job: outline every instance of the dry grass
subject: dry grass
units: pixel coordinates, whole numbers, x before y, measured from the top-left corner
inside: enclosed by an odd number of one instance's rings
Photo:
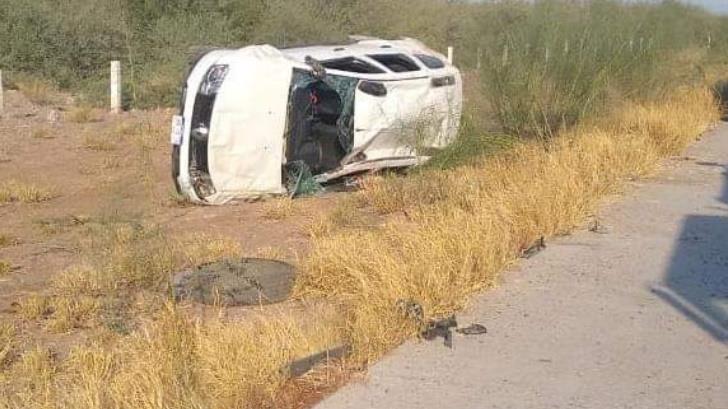
[[[20,240],[10,235],[2,233],[0,233],[0,248],[8,247],[13,246],[20,244]]]
[[[298,293],[340,299],[348,304],[350,335],[358,357],[364,361],[375,359],[418,329],[417,324],[407,320],[396,307],[399,300],[411,300],[423,306],[427,318],[443,316],[463,307],[470,294],[492,285],[500,272],[537,238],[565,233],[581,223],[605,195],[616,192],[625,179],[637,177],[650,171],[660,157],[677,153],[717,119],[717,110],[709,92],[701,90],[679,92],[660,102],[628,106],[610,119],[608,126],[585,125],[570,131],[546,146],[534,143],[524,144],[480,164],[441,172],[427,172],[409,179],[375,179],[370,181],[363,194],[371,206],[384,213],[403,212],[407,217],[393,219],[381,229],[349,231],[314,237],[313,249],[303,268],[304,273],[298,284]],[[381,331],[381,322],[387,322],[391,330]]]
[[[24,392],[16,394],[10,393],[9,386],[0,390],[0,408],[52,408],[57,400],[58,392],[51,387],[57,371],[57,364],[54,354],[48,349],[39,346],[23,353],[19,360],[13,363],[11,367],[2,374],[5,379],[12,380],[12,387]]]
[[[0,399],[9,407],[41,407],[50,402],[57,407],[92,408],[254,408],[270,403],[286,378],[283,368],[292,360],[334,345],[340,341],[339,325],[331,319],[331,311],[317,311],[303,324],[287,315],[276,312],[258,314],[242,323],[214,320],[206,323],[189,321],[179,309],[168,304],[144,329],[128,337],[112,339],[104,343],[96,342],[74,348],[66,360],[57,363],[49,352],[39,349],[31,350],[9,368],[8,373],[13,379],[13,386],[0,390]]]
[[[96,319],[102,307],[101,302],[98,298],[86,296],[73,295],[66,297],[55,297],[52,301],[52,312],[46,325],[47,329],[52,332],[59,333],[69,332],[73,329],[91,325],[92,321]]]
[[[78,328],[106,326],[124,332],[138,324],[140,319],[156,311],[168,288],[169,281],[172,274],[185,268],[225,258],[241,256],[242,251],[238,242],[225,237],[196,234],[173,239],[164,234],[158,227],[139,223],[89,219],[84,223],[85,233],[79,245],[87,250],[81,263],[58,274],[50,280],[49,288],[45,295],[33,294],[17,302],[16,312],[26,321],[42,321],[46,329],[52,332],[68,332]]]
[[[6,363],[9,359],[13,351],[16,346],[16,330],[14,325],[8,322],[0,322],[0,370],[4,367]]]
[[[12,265],[10,262],[3,260],[0,259],[0,277],[2,277],[10,273],[13,269]]]
[[[59,103],[62,99],[59,91],[56,86],[48,82],[32,76],[21,75],[15,78],[15,84],[20,92],[33,103],[39,105],[51,105]]]
[[[340,200],[332,210],[319,217],[315,218],[308,228],[308,232],[311,237],[327,236],[341,230],[362,229],[366,230],[371,229],[381,226],[381,221],[379,217],[363,208],[366,204],[365,199],[361,193],[356,193]]]
[[[52,133],[50,129],[43,127],[31,130],[31,137],[35,139],[54,139],[55,137],[53,133]]]
[[[275,220],[283,220],[294,215],[295,211],[293,200],[287,197],[279,198],[272,199],[265,203],[263,210],[263,215],[266,219]]]
[[[259,248],[254,252],[253,257],[269,259],[276,260],[285,260],[289,258],[289,253],[290,252],[278,247],[272,247],[268,246]]]
[[[100,152],[109,152],[117,149],[117,144],[118,138],[114,134],[107,132],[95,129],[91,130],[87,130],[83,135],[83,147],[90,150]]]
[[[12,180],[0,183],[0,204],[12,202],[27,203],[35,203],[47,201],[56,196],[52,189],[34,184]]]
[[[24,319],[30,321],[35,321],[45,317],[51,312],[49,300],[47,296],[37,294],[33,294],[23,299],[16,303],[15,312],[19,314]]]
[[[85,263],[69,269],[52,280],[51,286],[57,294],[99,296],[123,289],[138,288],[157,289],[164,286],[173,272],[186,266],[192,266],[226,257],[233,257],[242,253],[239,244],[228,238],[198,234],[186,236],[179,239],[173,239],[164,234],[157,226],[123,222],[117,223],[93,224],[88,225],[89,233],[81,246],[89,249]]]
[[[68,110],[65,114],[65,118],[69,121],[73,123],[80,123],[78,124],[93,122],[97,122],[102,120],[102,112],[98,109],[92,107],[90,106],[83,105],[79,106],[75,106]]]

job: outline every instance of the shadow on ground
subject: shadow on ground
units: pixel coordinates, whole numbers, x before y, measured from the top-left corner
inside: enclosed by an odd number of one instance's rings
[[[728,213],[724,215],[691,215],[686,218],[676,244],[670,265],[665,275],[663,283],[652,287],[651,290],[716,339],[723,342],[728,342]],[[728,206],[728,166],[710,162],[697,162],[702,166],[723,167],[724,181],[722,191],[717,200]],[[722,206],[721,211],[728,212],[728,207]]]

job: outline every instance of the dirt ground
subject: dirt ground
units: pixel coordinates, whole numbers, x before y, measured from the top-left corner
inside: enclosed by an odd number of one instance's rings
[[[5,113],[0,119],[0,183],[12,181],[32,185],[51,190],[53,199],[38,203],[0,203],[0,235],[11,239],[11,244],[0,247],[0,259],[11,266],[11,272],[0,276],[0,320],[8,319],[15,322],[13,304],[29,294],[44,291],[49,279],[80,260],[82,225],[97,219],[113,218],[157,225],[172,237],[192,233],[201,233],[216,237],[228,237],[240,243],[245,255],[269,256],[293,262],[307,249],[308,225],[331,206],[341,194],[327,193],[319,197],[295,200],[291,209],[280,215],[270,215],[271,200],[235,204],[217,207],[195,206],[180,202],[175,196],[171,177],[168,135],[172,110],[129,112],[117,115],[94,111],[74,120],[75,113],[70,100],[59,106],[35,106],[17,91],[7,91],[5,97]],[[23,332],[27,338],[43,337],[37,323],[24,323]],[[77,334],[52,335],[54,344],[62,344],[64,338],[84,336]]]

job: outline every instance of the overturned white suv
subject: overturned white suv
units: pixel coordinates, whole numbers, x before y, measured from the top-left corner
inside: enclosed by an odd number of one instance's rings
[[[286,193],[290,166],[305,167],[319,183],[368,170],[411,166],[423,162],[431,150],[444,147],[455,138],[460,120],[462,105],[462,81],[459,71],[442,56],[412,38],[389,41],[371,38],[353,38],[349,44],[279,49],[266,45],[251,46],[236,50],[215,50],[205,53],[194,62],[185,82],[179,115],[174,116],[171,136],[174,180],[179,193],[196,203],[221,204],[234,199]]]

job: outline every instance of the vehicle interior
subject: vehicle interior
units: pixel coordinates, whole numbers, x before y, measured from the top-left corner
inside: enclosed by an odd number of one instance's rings
[[[295,70],[290,94],[289,105],[286,155],[287,163],[303,162],[314,175],[338,168],[341,160],[350,150],[353,136],[353,100],[357,79],[329,76],[317,78],[311,72]]]

